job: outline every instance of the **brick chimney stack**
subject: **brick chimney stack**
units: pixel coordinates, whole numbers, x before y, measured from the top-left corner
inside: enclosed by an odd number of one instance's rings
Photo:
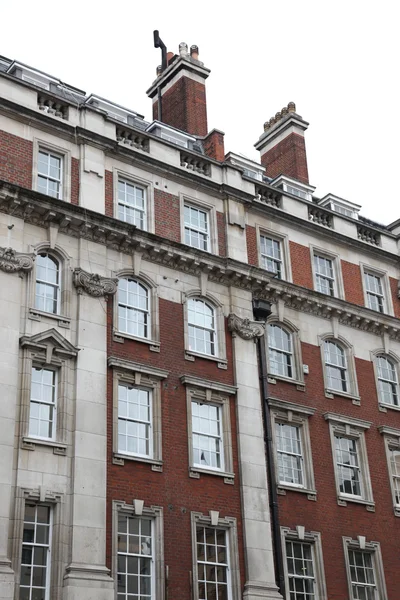
[[[153,118],[195,136],[207,136],[208,129],[207,124],[207,115],[205,82],[210,72],[199,59],[199,48],[193,44],[189,51],[186,43],[180,43],[179,48],[179,54],[175,55],[169,51],[167,55],[167,67],[162,73],[159,67],[157,73],[157,78],[147,92],[153,103]],[[161,120],[158,114],[158,100],[161,92]]]
[[[302,117],[296,113],[296,108],[295,103],[291,102],[268,121],[264,125],[264,132],[255,146],[261,152],[261,162],[266,169],[266,175],[273,178],[283,175],[296,179],[305,184],[309,183],[306,151],[304,133],[308,127],[308,123],[302,119]]]

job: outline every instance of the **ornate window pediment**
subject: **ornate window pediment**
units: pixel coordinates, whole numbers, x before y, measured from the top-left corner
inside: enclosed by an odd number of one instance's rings
[[[54,328],[53,328],[43,332],[30,336],[24,336],[20,338],[20,344],[22,348],[30,349],[30,350],[49,353],[49,349],[51,349],[51,354],[53,354],[60,358],[74,358],[78,356],[79,349],[74,346]],[[48,361],[51,362],[51,355]]]

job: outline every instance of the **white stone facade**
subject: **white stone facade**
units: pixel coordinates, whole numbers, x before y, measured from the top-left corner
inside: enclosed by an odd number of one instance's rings
[[[282,194],[279,208],[260,199],[258,188],[264,186],[266,196],[271,192],[268,185],[243,177],[237,165],[210,161],[211,177],[181,167],[180,148],[148,134],[149,152],[116,141],[117,122],[95,108],[68,106],[68,120],[43,112],[38,105],[36,88],[0,73],[0,96],[6,101],[0,109],[0,130],[33,143],[33,191],[38,177],[37,150],[42,146],[53,150],[64,158],[64,203],[0,181],[0,247],[34,257],[46,251],[59,260],[62,273],[60,308],[56,316],[34,308],[37,261],[12,273],[0,267],[0,491],[0,600],[19,600],[23,522],[25,502],[42,503],[53,508],[52,558],[46,600],[110,600],[116,596],[113,575],[106,566],[107,354],[107,295],[115,293],[112,282],[125,273],[132,273],[151,283],[153,306],[151,343],[155,352],[161,343],[156,304],[161,299],[183,305],[194,293],[215,301],[220,321],[218,367],[226,369],[223,323],[230,313],[252,320],[253,295],[272,301],[273,318],[289,323],[298,333],[301,341],[318,347],[327,333],[347,341],[354,357],[370,361],[372,353],[381,348],[400,357],[400,331],[391,300],[389,277],[398,279],[398,236],[370,226],[380,237],[379,247],[361,240],[357,221],[332,214],[333,227],[327,229],[309,218],[310,202]],[[254,339],[246,340],[237,335],[233,339],[234,384],[237,388],[237,430],[245,569],[242,597],[248,600],[280,598],[275,579],[257,354]],[[294,284],[289,254],[285,257],[286,281],[275,279],[265,269],[249,266],[245,226],[254,227],[260,244],[260,232],[274,232],[288,254],[288,240],[309,248],[323,248],[324,253],[379,272],[386,287],[387,309],[383,315],[346,302],[341,284],[338,297],[323,297]],[[181,207],[186,199],[210,211],[212,253],[197,251],[154,235],[154,190],[165,191],[180,198]],[[129,230],[123,223],[105,216],[105,171],[120,173],[147,188],[148,232]],[[56,432],[52,440],[44,441],[29,435],[30,374],[33,365],[44,365],[59,372]],[[100,275],[98,296],[73,285],[75,269]],[[71,205],[71,157],[80,161],[79,207]],[[226,258],[218,255],[216,211],[224,215],[227,241]],[[301,376],[296,384],[304,384],[303,362],[297,355]],[[184,232],[182,209],[180,229]],[[115,186],[112,198],[117,205]]]

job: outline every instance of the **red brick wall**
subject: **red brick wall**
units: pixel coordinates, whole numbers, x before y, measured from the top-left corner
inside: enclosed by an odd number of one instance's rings
[[[226,228],[225,217],[224,213],[217,211],[216,216],[217,214],[217,226],[218,240],[219,256],[227,256],[226,239]]]
[[[356,358],[356,369],[361,403],[360,407],[353,405],[350,400],[336,396],[333,400],[324,397],[324,389],[320,348],[302,343],[302,361],[310,366],[310,373],[306,378],[306,392],[298,391],[294,385],[281,382],[270,386],[270,394],[275,397],[316,408],[316,413],[309,419],[312,454],[317,494],[317,502],[309,501],[307,495],[289,490],[285,496],[279,496],[280,525],[294,529],[296,525],[304,525],[307,531],[321,531],[328,600],[344,600],[348,595],[342,536],[349,536],[356,540],[357,535],[365,535],[368,541],[375,540],[381,543],[388,598],[397,598],[400,585],[400,573],[398,567],[398,541],[394,532],[399,530],[399,520],[394,516],[383,437],[376,428],[382,424],[400,428],[400,413],[393,411],[383,413],[379,411],[372,363]],[[322,415],[329,411],[370,421],[374,424],[365,434],[374,501],[376,505],[376,513],[367,512],[365,506],[351,503],[344,507],[338,505],[335,485],[332,452],[328,424]]]
[[[6,132],[0,130],[0,179],[32,190],[32,175],[33,153],[33,146],[32,142]]]
[[[343,282],[345,295],[345,299],[349,302],[363,306],[364,306],[364,297],[362,283],[360,266],[343,260],[341,262]]]
[[[207,122],[206,93],[205,85],[187,77],[182,77],[166,92],[162,96],[162,122],[194,135],[202,136],[206,136],[208,131]],[[153,118],[158,120],[158,102],[157,96],[153,102]]]
[[[290,250],[290,255],[292,271],[293,283],[313,290],[313,281],[311,263],[310,249],[307,247],[292,241],[289,242]]]
[[[400,318],[400,301],[398,297],[398,287],[399,281],[396,279],[391,277],[389,278],[390,284],[390,291],[392,295],[392,300],[394,313],[395,317]]]
[[[261,156],[261,162],[266,168],[266,172],[267,176],[274,178],[281,174],[294,178],[304,183],[309,183],[306,150],[304,137],[294,133],[291,133],[285,138],[264,154]]]
[[[212,130],[209,134],[204,140],[204,150],[206,155],[218,161],[223,162],[225,157],[224,144],[224,134],[216,130]]]
[[[113,185],[113,174],[111,171],[105,170],[105,215],[110,217],[114,217],[114,206]]]
[[[180,210],[180,202],[179,197],[159,190],[155,188],[154,193],[155,229],[156,234],[168,239],[179,242],[181,241]]]
[[[246,238],[247,246],[248,264],[255,266],[258,266],[258,260],[257,241],[256,228],[251,226],[246,225]]]
[[[208,510],[219,510],[221,516],[235,516],[238,520],[241,578],[244,583],[240,497],[237,449],[235,399],[231,399],[231,420],[235,485],[226,485],[221,477],[202,474],[199,480],[190,478],[188,472],[188,453],[186,391],[180,380],[181,375],[194,375],[229,384],[233,383],[231,335],[226,331],[228,370],[220,370],[213,361],[197,358],[194,363],[184,359],[184,322],[182,305],[160,299],[160,318],[161,348],[160,353],[151,352],[146,344],[129,340],[122,344],[112,341],[112,300],[108,306],[108,354],[167,369],[170,375],[162,384],[162,424],[163,472],[152,472],[150,465],[127,460],[124,466],[112,465],[112,371],[108,375],[108,401],[107,536],[107,566],[111,567],[112,540],[111,533],[111,520],[112,500],[121,500],[131,504],[133,498],[143,499],[146,505],[161,505],[164,510],[164,539],[165,561],[170,571],[169,598],[186,599],[191,597],[189,573],[192,569],[192,549],[190,515],[191,511],[198,511],[208,515]]]
[[[79,164],[79,160],[75,158],[71,158],[71,203],[78,205],[79,203],[80,179]]]

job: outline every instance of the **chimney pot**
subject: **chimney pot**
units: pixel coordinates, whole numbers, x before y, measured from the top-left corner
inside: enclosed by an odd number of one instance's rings
[[[288,112],[290,113],[292,112],[296,112],[296,106],[294,102],[289,102],[287,108],[288,108]]]
[[[192,45],[190,49],[190,52],[191,58],[195,59],[193,60],[198,60],[199,53],[199,49],[197,45]]]
[[[179,45],[179,54],[182,56],[187,56],[188,54],[188,46],[185,42],[181,42]]]
[[[161,75],[162,71],[162,66],[160,65],[158,65],[156,69],[156,74],[158,78]]]

